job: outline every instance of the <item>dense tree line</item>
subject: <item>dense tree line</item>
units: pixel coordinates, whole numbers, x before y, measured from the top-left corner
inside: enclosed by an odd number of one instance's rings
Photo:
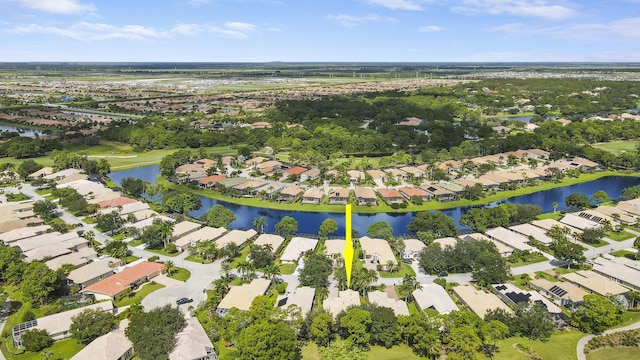
[[[489,208],[475,208],[471,209],[461,216],[460,221],[461,225],[469,227],[476,232],[484,232],[488,228],[498,227],[500,226],[504,227],[514,223],[526,223],[534,219],[543,212],[539,205],[523,204],[519,204],[503,203],[495,207]]]

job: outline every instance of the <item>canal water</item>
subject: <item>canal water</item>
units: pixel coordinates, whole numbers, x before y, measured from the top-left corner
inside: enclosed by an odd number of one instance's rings
[[[329,218],[336,220],[339,228],[336,234],[344,234],[345,215],[338,213],[318,213],[268,209],[234,204],[205,197],[201,197],[202,208],[189,214],[194,217],[198,217],[216,204],[221,204],[235,213],[236,220],[230,224],[230,228],[246,229],[251,228],[253,219],[259,216],[264,216],[267,220],[268,226],[264,229],[268,232],[272,232],[276,223],[286,216],[295,217],[299,226],[298,234],[316,234],[323,220]],[[509,198],[499,201],[517,204],[535,204],[541,206],[544,213],[553,211],[552,204],[557,201],[559,210],[567,209],[564,200],[570,193],[583,193],[590,197],[599,190],[604,190],[613,199],[619,198],[623,189],[631,186],[640,185],[640,178],[633,177],[611,176],[592,181]],[[390,224],[396,236],[407,234],[407,226],[415,213],[380,213],[376,214],[352,214],[352,225],[360,235],[364,235],[368,227],[375,222],[384,221]],[[133,169],[114,172],[108,175],[114,182],[119,183],[125,177],[139,178],[155,184],[159,171],[158,164]],[[450,209],[442,210],[443,213],[453,218],[459,228],[464,229],[459,223],[460,217],[472,207],[459,207]],[[489,207],[499,204],[494,202],[484,205]]]

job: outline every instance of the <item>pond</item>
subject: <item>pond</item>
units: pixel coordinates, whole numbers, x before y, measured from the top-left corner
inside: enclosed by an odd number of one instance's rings
[[[43,133],[42,131],[35,129],[18,127],[16,126],[0,124],[0,131],[4,131],[17,132],[21,135],[19,136],[28,137],[33,137],[37,134],[38,135],[42,135]]]
[[[268,209],[234,204],[200,196],[202,208],[189,214],[194,217],[198,217],[216,204],[221,204],[235,213],[236,219],[230,226],[231,228],[246,229],[251,228],[253,219],[259,216],[264,216],[267,220],[266,232],[272,232],[276,223],[286,215],[295,218],[299,225],[299,234],[317,234],[320,225],[324,219],[331,218],[337,222],[339,229],[336,234],[344,234],[345,215],[338,213],[318,213]],[[526,195],[517,196],[484,205],[490,207],[502,202],[508,202],[516,204],[535,204],[541,206],[544,212],[551,212],[553,201],[558,203],[558,210],[567,209],[564,201],[565,197],[572,193],[583,193],[590,197],[599,190],[604,190],[613,199],[619,198],[623,189],[631,186],[640,185],[640,178],[633,177],[611,176],[588,182],[546,190]],[[377,214],[352,214],[352,226],[361,235],[365,234],[368,227],[375,222],[384,221],[389,223],[397,236],[407,234],[406,228],[415,213],[379,213]],[[133,169],[114,172],[108,175],[114,182],[119,183],[125,177],[139,178],[154,183],[159,173],[158,165],[153,165]],[[472,207],[459,207],[441,211],[452,218],[460,229],[464,229],[459,223],[460,217]]]

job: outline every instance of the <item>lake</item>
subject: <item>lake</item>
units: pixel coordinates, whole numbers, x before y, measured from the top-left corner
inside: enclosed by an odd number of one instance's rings
[[[230,228],[246,229],[251,228],[253,219],[259,216],[264,216],[267,220],[266,232],[273,232],[275,224],[285,216],[290,216],[296,219],[299,225],[299,234],[317,234],[320,225],[324,219],[331,218],[338,222],[339,231],[335,233],[340,235],[344,234],[345,215],[338,213],[318,213],[267,209],[235,204],[200,196],[202,208],[189,214],[194,217],[198,217],[216,204],[221,204],[235,213],[236,220],[230,224]],[[605,190],[609,196],[614,199],[619,198],[623,189],[631,186],[640,185],[640,178],[633,177],[611,176],[588,182],[541,191],[531,194],[512,197],[499,202],[489,203],[484,206],[494,206],[501,202],[508,202],[516,204],[535,204],[541,206],[544,212],[553,212],[552,203],[558,202],[558,210],[567,209],[564,201],[565,197],[572,193],[583,193],[590,197],[599,190]],[[380,213],[376,214],[352,214],[352,225],[361,235],[365,234],[368,227],[375,222],[384,221],[388,222],[394,230],[394,235],[403,235],[407,233],[406,227],[415,213]],[[159,173],[159,165],[153,165],[133,169],[114,172],[108,175],[114,182],[119,183],[125,177],[139,178],[154,183]],[[453,218],[459,228],[466,229],[459,224],[460,217],[472,207],[459,207],[450,209],[442,210],[443,213]]]
[[[8,125],[0,124],[0,131],[4,131],[17,132],[22,136],[27,137],[33,137],[37,134],[38,135],[43,135],[42,131],[35,129],[25,128]]]

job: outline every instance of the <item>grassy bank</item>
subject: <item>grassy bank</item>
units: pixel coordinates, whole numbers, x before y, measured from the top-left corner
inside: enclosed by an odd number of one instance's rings
[[[353,213],[396,213],[437,210],[469,206],[474,206],[501,200],[512,197],[530,194],[537,192],[595,180],[609,176],[625,176],[640,177],[640,172],[624,173],[613,171],[603,171],[594,173],[582,174],[577,178],[566,178],[559,182],[546,182],[536,186],[527,187],[509,191],[502,191],[475,201],[467,200],[461,200],[444,203],[429,201],[420,206],[409,203],[405,209],[394,209],[383,203],[377,206],[361,206],[353,205],[352,209]],[[279,210],[314,212],[326,212],[339,213],[344,212],[344,205],[329,205],[325,204],[317,205],[294,203],[280,203],[265,201],[258,198],[231,198],[210,190],[198,189],[193,189],[186,186],[171,183],[160,178],[157,182],[175,190],[189,192],[206,197],[231,203],[241,205]]]

